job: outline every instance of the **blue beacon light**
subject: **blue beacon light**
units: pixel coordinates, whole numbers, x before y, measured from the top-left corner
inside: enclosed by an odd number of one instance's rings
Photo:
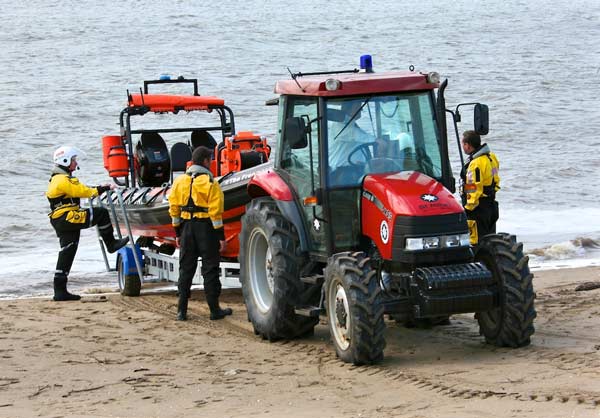
[[[159,80],[170,80],[171,78],[169,74],[162,74],[159,76]]]
[[[363,71],[368,73],[373,72],[372,58],[371,55],[362,55],[360,58],[360,69]]]

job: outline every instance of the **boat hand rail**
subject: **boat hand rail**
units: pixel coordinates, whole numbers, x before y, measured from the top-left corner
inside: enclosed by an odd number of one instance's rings
[[[166,183],[162,186],[162,190],[154,195],[150,197],[150,199],[145,203],[148,205],[152,203],[156,200],[158,196],[162,194],[164,199],[165,195],[166,197],[166,192],[169,190],[170,186],[170,184]]]
[[[146,196],[152,188],[150,187],[149,187],[141,193],[138,194],[128,201],[127,203],[132,204],[136,203],[139,200]],[[133,193],[129,195],[130,196],[134,195],[133,194]]]

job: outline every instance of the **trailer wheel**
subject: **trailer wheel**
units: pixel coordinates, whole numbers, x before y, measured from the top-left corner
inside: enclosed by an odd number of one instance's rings
[[[534,304],[535,295],[532,282],[533,276],[530,272],[528,265],[528,257],[523,254],[523,244],[518,242],[515,236],[503,233],[488,235],[482,238],[476,250],[476,260],[482,262],[491,271],[494,278],[499,287],[499,307],[489,311],[476,313],[475,317],[478,321],[480,328],[480,332],[485,338],[487,343],[502,347],[522,347],[530,344],[530,337],[535,332],[533,323],[536,316]]]
[[[371,267],[370,260],[364,253],[360,252],[353,253],[348,252],[332,255],[325,270],[326,304],[328,324],[335,347],[337,355],[345,362],[357,365],[374,363],[383,360],[383,351],[386,345],[384,333],[385,329],[384,314],[384,307],[381,301],[381,290],[378,280],[376,270]]]
[[[138,274],[127,274],[121,254],[117,255],[117,269],[119,290],[122,296],[130,296],[135,297],[140,295],[141,287],[141,281]]]
[[[271,198],[256,198],[249,203],[242,221],[242,228],[239,236],[240,242],[240,281],[249,319],[253,325],[255,333],[264,339],[273,340],[284,338],[292,338],[309,334],[320,318],[306,317],[295,314],[294,307],[304,305],[302,298],[306,287],[300,280],[300,271],[303,264],[307,261],[300,255],[298,235],[295,228],[280,212]]]

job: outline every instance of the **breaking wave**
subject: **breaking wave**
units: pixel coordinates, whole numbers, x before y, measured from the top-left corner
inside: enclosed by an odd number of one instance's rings
[[[527,253],[536,257],[538,261],[557,260],[562,260],[585,257],[596,251],[600,250],[600,240],[587,237],[578,237],[568,241],[530,250]]]

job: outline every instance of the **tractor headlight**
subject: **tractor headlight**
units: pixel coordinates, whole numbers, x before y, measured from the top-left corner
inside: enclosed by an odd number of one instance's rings
[[[429,72],[427,75],[427,82],[431,84],[438,84],[440,81],[440,77],[439,73],[435,72]]]
[[[339,80],[330,78],[325,81],[325,86],[326,90],[331,91],[335,91],[341,88],[341,83]]]
[[[405,246],[405,250],[412,251],[446,248],[450,248],[462,246],[470,246],[469,233],[463,234],[456,234],[440,236],[411,238],[406,238]]]
[[[423,250],[428,249],[439,248],[440,241],[440,237],[424,237],[420,238],[406,238],[406,250]]]

